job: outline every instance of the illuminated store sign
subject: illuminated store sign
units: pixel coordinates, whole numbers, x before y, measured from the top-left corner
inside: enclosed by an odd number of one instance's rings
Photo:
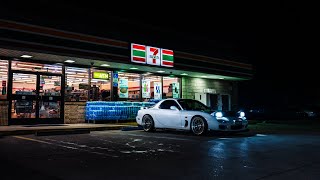
[[[165,49],[154,47],[136,44],[132,43],[131,46],[131,62],[145,64],[160,66],[170,67],[174,67],[174,54],[172,50]]]
[[[109,80],[109,73],[103,72],[93,72],[93,79],[98,79]]]

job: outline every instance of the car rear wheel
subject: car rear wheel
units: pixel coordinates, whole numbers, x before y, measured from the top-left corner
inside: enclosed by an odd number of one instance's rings
[[[198,135],[203,135],[207,133],[207,129],[208,129],[207,123],[204,118],[203,118],[199,116],[195,116],[197,117],[193,117],[191,122],[191,126],[190,127],[193,134]]]
[[[154,130],[154,123],[153,118],[149,115],[145,115],[142,120],[143,126],[144,131],[149,132]]]

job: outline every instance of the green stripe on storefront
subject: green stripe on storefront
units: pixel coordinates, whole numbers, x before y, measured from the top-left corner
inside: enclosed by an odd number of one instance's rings
[[[133,56],[136,56],[145,57],[146,55],[145,51],[143,51],[133,50]]]
[[[169,61],[173,61],[174,60],[173,56],[165,55],[163,55],[163,60]]]

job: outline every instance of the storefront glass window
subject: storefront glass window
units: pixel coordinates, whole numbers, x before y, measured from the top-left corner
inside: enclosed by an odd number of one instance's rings
[[[163,77],[163,98],[181,98],[180,89],[179,78],[173,77]]]
[[[111,73],[110,71],[94,69],[91,69],[91,83],[90,96],[90,100],[97,101],[110,101],[111,99],[111,84],[110,77]]]
[[[60,74],[62,73],[62,67],[61,65],[53,64],[54,65],[47,64],[43,64],[27,62],[16,61],[12,61],[12,70],[30,71],[37,72],[46,72]]]
[[[13,72],[12,89],[12,94],[23,95],[36,95],[36,91],[37,83],[36,85],[37,79],[37,75],[33,74],[14,73]]]
[[[118,75],[119,79],[118,80],[118,92],[119,100],[140,101],[140,76],[139,74],[131,73],[127,73],[119,72]]]
[[[66,89],[65,96],[66,96],[65,100],[68,101],[88,101],[88,92],[90,88],[89,85],[89,69],[85,68],[67,67],[66,68]]]
[[[4,60],[0,60],[0,100],[2,99],[6,99],[7,97],[7,93],[8,77],[8,61]]]
[[[60,102],[59,100],[55,100],[55,98],[61,96],[61,76],[54,76],[40,75],[40,86],[39,95],[42,96],[40,101],[39,102],[40,109],[39,110],[39,117],[42,118],[60,118]]]
[[[151,99],[162,99],[162,89],[161,76],[155,76],[151,74],[144,74],[142,80],[142,97],[143,101],[148,101]]]

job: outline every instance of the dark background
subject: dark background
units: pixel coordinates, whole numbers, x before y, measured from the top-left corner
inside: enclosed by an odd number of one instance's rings
[[[43,0],[42,1],[22,2],[12,1],[2,1],[0,8],[1,12],[1,18],[5,18],[62,29],[112,38],[173,49],[243,62],[251,63],[254,67],[254,79],[239,83],[240,97],[240,105],[244,108],[260,108],[277,110],[298,107],[320,106],[319,84],[317,80],[318,74],[315,33],[316,19],[313,9],[316,5],[287,1],[246,3],[240,2],[208,3],[200,2],[171,2],[159,1],[155,3],[149,2],[128,2],[122,1],[118,4],[111,2],[88,1],[84,2],[74,1],[63,2]]]

